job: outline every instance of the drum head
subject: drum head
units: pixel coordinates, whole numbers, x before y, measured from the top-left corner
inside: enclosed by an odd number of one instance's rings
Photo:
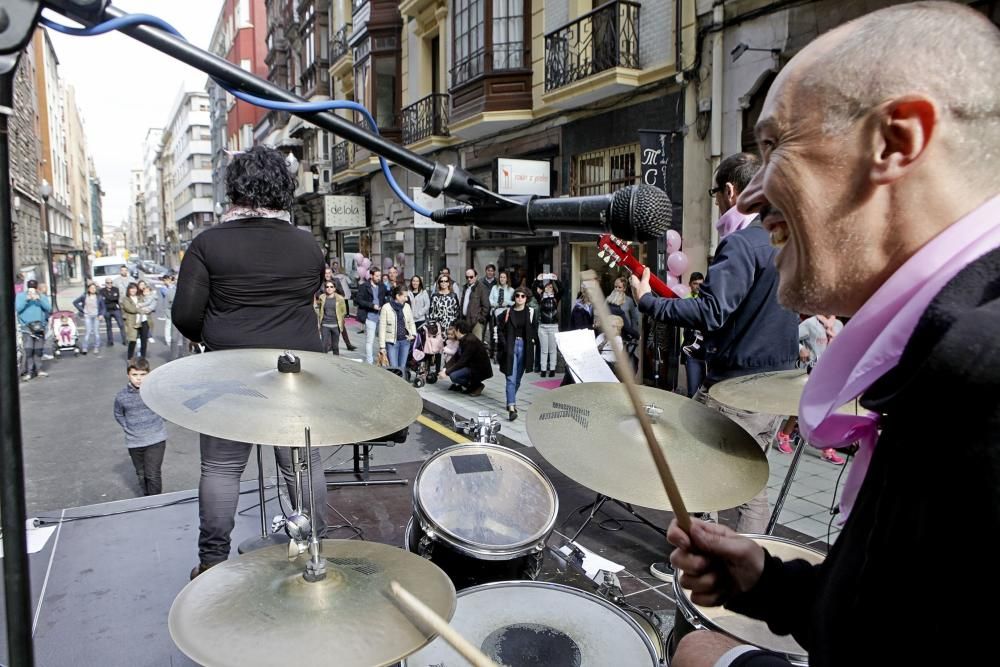
[[[695,614],[706,628],[722,632],[746,643],[783,655],[792,663],[798,665],[808,665],[807,652],[790,636],[779,636],[771,632],[765,623],[736,613],[721,607],[703,607],[690,602],[690,591],[681,587],[678,575],[673,582],[678,604],[683,606],[687,612]],[[821,552],[786,539],[767,536],[747,535],[773,555],[785,561],[803,559],[812,564],[821,564],[825,557]]]
[[[467,589],[458,594],[457,610],[451,621],[451,626],[498,664],[511,667],[607,667],[611,665],[657,665],[657,656],[653,645],[635,622],[624,612],[602,598],[567,586],[538,582],[500,582]],[[463,658],[440,638],[403,661],[407,667],[425,667],[466,664]]]
[[[418,473],[414,483],[414,506],[417,516],[436,534],[455,546],[485,558],[495,555],[513,556],[530,551],[552,531],[558,510],[558,500],[554,487],[538,466],[525,456],[500,445],[469,443],[443,449],[428,459]]]

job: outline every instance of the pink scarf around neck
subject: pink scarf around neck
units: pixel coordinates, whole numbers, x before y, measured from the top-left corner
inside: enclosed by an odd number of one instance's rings
[[[908,341],[921,317],[933,299],[955,275],[972,262],[1000,246],[1000,195],[997,195],[943,231],[912,256],[875,292],[841,331],[817,364],[809,378],[800,401],[799,424],[806,441],[816,448],[838,447],[858,441],[860,447],[849,472],[841,500],[841,520],[846,520],[865,476],[878,438],[878,414],[856,415],[835,413],[838,408],[858,397],[883,375],[896,366]]]

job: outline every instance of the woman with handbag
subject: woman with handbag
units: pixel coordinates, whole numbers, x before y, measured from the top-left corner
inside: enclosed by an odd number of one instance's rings
[[[538,317],[535,309],[527,306],[529,290],[523,286],[514,290],[514,305],[506,310],[497,322],[498,342],[498,362],[502,371],[506,376],[506,402],[510,421],[517,419],[516,395],[528,361],[534,359],[534,348],[538,343]]]
[[[38,290],[38,281],[29,279],[26,291],[17,294],[15,300],[15,308],[20,328],[20,332],[25,350],[25,368],[21,379],[26,381],[36,377],[45,377],[49,375],[43,370],[42,359],[44,351],[46,324],[52,310],[48,296]]]
[[[379,352],[379,365],[384,365],[401,370],[404,377],[408,380],[407,364],[411,342],[416,336],[416,328],[406,289],[402,284],[393,287],[391,300],[382,306],[379,317],[378,330]]]
[[[149,331],[148,316],[143,305],[143,297],[139,295],[137,283],[129,283],[127,287],[126,292],[121,301],[121,306],[124,317],[128,344],[127,353],[127,360],[132,360],[135,354],[137,340],[139,344],[139,355],[145,358]]]

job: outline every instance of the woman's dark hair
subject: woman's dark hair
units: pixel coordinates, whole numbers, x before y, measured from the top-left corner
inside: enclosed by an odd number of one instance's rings
[[[398,285],[393,288],[392,292],[392,296],[395,297],[401,295],[406,295],[407,291],[406,287],[402,285]]]
[[[461,319],[453,322],[452,326],[463,336],[470,333],[473,330],[470,324],[467,320]]]
[[[412,281],[417,280],[419,286],[416,293],[418,293],[424,290],[424,286],[423,281],[421,276],[417,275],[413,275],[410,279],[410,285],[412,289]]]
[[[288,169],[285,158],[278,150],[266,146],[258,145],[236,156],[226,169],[226,195],[233,205],[258,209],[290,210],[293,204],[296,181]]]
[[[132,282],[127,285],[126,290],[126,297],[129,293],[129,291],[133,288],[137,289],[136,290],[137,295],[138,293],[138,284],[134,282]]]

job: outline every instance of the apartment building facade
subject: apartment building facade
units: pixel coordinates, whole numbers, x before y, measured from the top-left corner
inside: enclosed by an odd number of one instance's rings
[[[266,38],[267,20],[264,0],[224,0],[210,43],[212,53],[262,78],[266,78],[268,73],[265,58],[267,51]],[[237,99],[209,79],[206,84],[210,107],[211,145],[213,183],[213,203],[225,204],[225,172],[228,159],[226,152],[245,151],[255,144],[254,130],[266,113],[264,109]]]
[[[158,157],[162,144],[163,128],[148,128],[142,147],[142,167],[143,225],[141,230],[142,240],[136,247],[144,259],[158,259],[160,251],[159,247],[164,241],[165,235],[162,211],[163,206],[160,182],[161,176]]]
[[[161,187],[168,214],[165,225],[170,232],[170,238],[189,241],[203,229],[213,224],[215,220],[215,202],[213,198],[213,185],[209,94],[205,92],[194,90],[180,90],[173,106],[164,135],[160,161],[163,171]]]
[[[34,278],[44,280],[46,255],[45,233],[41,218],[41,198],[39,193],[41,148],[39,124],[39,99],[37,93],[36,53],[35,42],[40,38],[37,32],[32,42],[21,55],[14,81],[14,106],[9,120],[10,142],[10,161],[14,263],[15,270],[29,279]]]

